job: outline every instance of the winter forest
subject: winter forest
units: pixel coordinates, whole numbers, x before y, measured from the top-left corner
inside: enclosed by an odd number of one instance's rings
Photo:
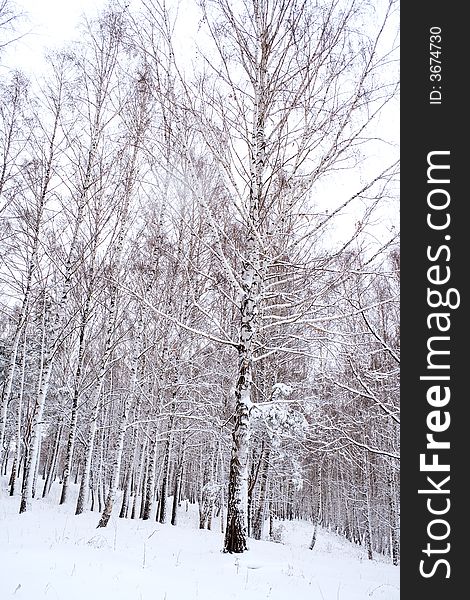
[[[78,22],[75,39],[47,52],[43,71],[31,77],[7,62],[27,30],[20,5],[0,0],[0,546],[17,527],[32,528],[36,518],[66,519],[67,528],[85,528],[80,535],[109,542],[122,531],[131,537],[145,530],[144,567],[151,569],[150,543],[165,557],[159,538],[174,541],[187,526],[203,556],[206,540],[214,545],[206,561],[247,567],[240,590],[218,598],[278,598],[250,587],[266,566],[262,557],[287,548],[289,533],[302,527],[302,561],[322,560],[322,542],[348,548],[359,568],[391,569],[399,563],[399,263],[396,119],[398,88],[398,9],[395,0],[208,0],[111,2]],[[378,576],[374,594],[313,585],[297,597],[325,599],[396,598],[397,591]],[[154,595],[126,595],[122,598],[212,598],[207,591],[168,592],[154,587]],[[21,598],[76,597],[69,595],[26,595],[26,581],[15,579],[7,593]],[[333,548],[326,558],[334,573],[337,552]],[[18,553],[28,552],[27,534]],[[65,533],[53,550],[60,555]]]

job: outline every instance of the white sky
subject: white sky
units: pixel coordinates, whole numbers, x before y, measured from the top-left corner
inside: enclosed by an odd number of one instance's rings
[[[92,16],[106,5],[106,0],[15,0],[16,11],[23,13],[24,17],[19,24],[20,33],[24,34],[23,38],[6,49],[1,61],[3,65],[8,65],[9,68],[19,68],[31,75],[41,69],[44,53],[47,48],[59,47],[67,41],[77,37],[76,28],[80,21],[82,15]]]

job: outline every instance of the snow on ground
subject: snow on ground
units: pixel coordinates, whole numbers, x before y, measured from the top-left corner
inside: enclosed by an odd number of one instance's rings
[[[315,550],[308,550],[312,525],[301,521],[286,522],[281,525],[284,544],[250,540],[250,551],[241,555],[229,555],[221,552],[223,540],[218,519],[214,523],[215,531],[197,530],[197,507],[181,505],[178,527],[147,521],[112,518],[106,529],[95,529],[100,516],[95,512],[75,516],[73,497],[66,506],[58,507],[59,487],[54,488],[48,500],[34,500],[32,513],[18,515],[19,498],[7,496],[6,481],[2,478],[0,493],[0,599],[39,600],[291,600],[399,600],[399,569],[383,561],[367,561],[362,549],[327,531],[319,530]]]

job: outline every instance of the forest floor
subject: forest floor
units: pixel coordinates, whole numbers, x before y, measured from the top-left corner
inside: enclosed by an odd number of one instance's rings
[[[59,488],[55,487],[47,499],[34,500],[32,512],[18,515],[19,497],[8,497],[6,481],[3,477],[0,484],[0,599],[28,600],[306,600],[399,600],[399,569],[383,560],[367,561],[363,549],[328,531],[319,528],[315,549],[310,551],[311,524],[300,521],[277,523],[282,543],[250,540],[250,550],[242,555],[229,555],[221,552],[223,541],[219,519],[213,519],[213,531],[199,530],[196,507],[183,503],[180,509],[178,526],[164,525],[151,521],[111,518],[107,528],[97,530],[98,512],[88,512],[78,517],[74,515],[74,492],[69,503],[58,507]]]

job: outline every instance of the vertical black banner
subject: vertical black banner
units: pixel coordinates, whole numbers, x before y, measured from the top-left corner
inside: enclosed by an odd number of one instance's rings
[[[465,97],[469,75],[467,41],[470,35],[462,4],[432,0],[425,3],[403,2],[401,6],[401,61],[402,175],[401,198],[402,222],[402,380],[401,403],[402,410],[401,597],[451,600],[468,595],[466,538],[470,529],[465,508],[469,501],[467,487],[470,433],[466,416],[469,400],[463,379],[470,370],[468,300],[466,279],[470,278],[470,229],[468,217],[469,195],[463,181],[470,172],[467,162],[469,138],[469,104]]]

